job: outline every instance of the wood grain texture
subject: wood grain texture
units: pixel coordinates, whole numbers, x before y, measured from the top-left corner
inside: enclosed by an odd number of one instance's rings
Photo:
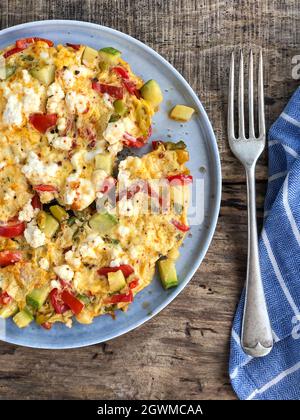
[[[233,316],[245,276],[247,226],[246,219],[244,172],[229,151],[226,138],[226,101],[229,57],[232,49],[239,46],[263,48],[265,64],[266,117],[268,126],[274,121],[299,82],[292,79],[292,57],[299,52],[300,30],[299,0],[238,1],[160,0],[48,1],[30,1],[12,0],[0,2],[0,22],[1,28],[32,20],[60,18],[84,20],[106,25],[132,35],[152,47],[173,64],[184,76],[199,95],[211,119],[217,136],[224,176],[222,205],[218,226],[211,246],[203,264],[189,285],[172,304],[145,325],[126,335],[110,342],[81,349],[66,351],[44,351],[22,348],[0,342],[0,399],[14,398],[127,399],[179,399],[234,399],[227,372],[230,329]],[[258,207],[261,220],[267,170],[266,153],[259,163],[257,173]]]

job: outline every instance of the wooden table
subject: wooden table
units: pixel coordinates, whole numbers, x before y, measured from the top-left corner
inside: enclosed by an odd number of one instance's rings
[[[184,76],[199,95],[212,121],[217,138],[222,161],[223,175],[223,194],[219,222],[213,241],[205,260],[189,285],[172,304],[145,325],[126,335],[107,343],[70,351],[43,351],[18,347],[0,343],[0,398],[26,398],[165,399],[235,399],[227,373],[230,329],[233,316],[245,276],[247,239],[245,181],[244,172],[229,151],[226,138],[226,99],[229,57],[233,48],[241,45],[257,49],[262,46],[265,59],[266,118],[268,126],[274,121],[298,83],[292,77],[292,57],[299,52],[300,28],[299,2],[295,0],[256,1],[198,0],[145,0],[65,1],[36,1],[34,11],[23,0],[13,0],[0,3],[0,16],[1,28],[32,20],[61,18],[91,21],[124,31],[151,46],[175,66]],[[265,156],[260,161],[257,172],[258,214],[261,219],[267,169]]]

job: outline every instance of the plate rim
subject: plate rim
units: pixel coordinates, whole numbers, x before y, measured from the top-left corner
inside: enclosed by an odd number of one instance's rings
[[[23,23],[0,30],[0,37],[16,30],[24,29],[37,26],[43,23],[52,25],[59,24],[64,24],[74,26],[82,26],[88,28],[100,29],[126,39],[129,42],[135,44],[154,56],[171,70],[183,85],[195,102],[199,108],[208,139],[210,142],[211,155],[213,159],[215,178],[214,186],[215,192],[213,210],[211,214],[211,221],[201,248],[195,260],[188,273],[178,287],[157,307],[153,311],[150,315],[143,315],[140,320],[135,322],[121,332],[113,333],[115,332],[108,333],[103,338],[87,340],[83,344],[76,343],[73,345],[66,345],[53,343],[53,345],[45,345],[38,343],[25,344],[16,339],[1,340],[4,342],[23,347],[53,350],[66,349],[81,348],[102,343],[124,335],[133,330],[139,327],[151,319],[169,305],[180,293],[188,284],[193,277],[200,266],[211,244],[216,228],[220,211],[222,188],[222,177],[220,155],[216,137],[209,118],[203,105],[196,93],[187,81],[173,65],[152,48],[141,41],[132,36],[113,28],[95,23],[84,21],[69,19],[47,19]]]

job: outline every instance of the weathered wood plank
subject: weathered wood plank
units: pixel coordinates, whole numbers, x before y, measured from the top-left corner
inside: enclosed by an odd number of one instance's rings
[[[219,0],[141,0],[67,1],[30,1],[13,0],[0,3],[0,22],[1,28],[32,20],[60,18],[86,20],[119,29],[139,39],[152,47],[166,58],[183,74],[200,96],[212,121],[217,136],[222,162],[224,179],[222,205],[217,231],[205,260],[190,284],[171,305],[142,327],[111,342],[82,349],[66,351],[41,351],[12,346],[4,343],[0,343],[0,398],[154,398],[229,399],[234,398],[227,373],[230,327],[245,275],[247,233],[244,176],[242,168],[230,154],[226,139],[226,103],[229,56],[233,48],[240,46],[253,47],[256,52],[262,46],[265,59],[266,117],[268,126],[274,121],[298,83],[292,79],[292,57],[297,54],[300,38],[300,18],[297,0],[258,2],[254,0],[239,1]],[[260,221],[262,212],[267,155],[258,164],[258,202]]]

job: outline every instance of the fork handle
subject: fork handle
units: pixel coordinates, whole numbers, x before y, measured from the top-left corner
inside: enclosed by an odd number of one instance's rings
[[[243,350],[248,354],[254,357],[261,357],[266,355],[271,351],[273,344],[273,340],[271,327],[267,309],[260,269],[258,246],[257,224],[256,215],[256,202],[255,179],[255,164],[246,166],[247,188],[248,212],[248,254],[247,267],[246,288],[242,330],[242,335],[241,342]]]

